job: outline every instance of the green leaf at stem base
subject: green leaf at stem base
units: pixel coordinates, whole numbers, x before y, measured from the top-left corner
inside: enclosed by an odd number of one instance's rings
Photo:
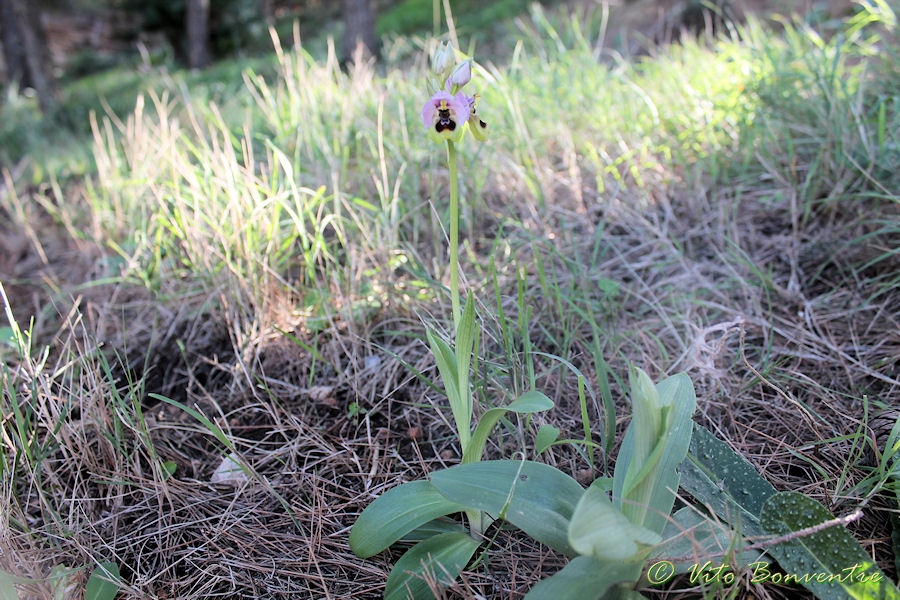
[[[468,507],[449,500],[427,481],[413,481],[393,488],[378,497],[365,509],[351,529],[349,543],[353,552],[361,558],[366,558],[380,552],[410,532],[438,517],[457,512],[463,511]]]
[[[434,600],[435,596],[431,589],[431,582],[443,586],[451,585],[462,569],[469,561],[480,543],[465,533],[449,532],[432,537],[415,545],[398,560],[388,577],[384,596],[385,600]]]
[[[561,471],[542,463],[506,460],[502,461],[485,461],[461,465],[432,474],[431,483],[446,499],[486,512],[496,518],[503,518],[537,540],[569,556],[576,555],[568,541],[568,523],[584,490],[575,480]]]

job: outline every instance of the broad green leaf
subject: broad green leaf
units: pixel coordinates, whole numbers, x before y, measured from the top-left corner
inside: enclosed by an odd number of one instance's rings
[[[0,600],[18,600],[18,595],[14,583],[14,581],[9,574],[3,571],[0,571]]]
[[[162,463],[162,466],[165,474],[165,478],[167,479],[172,476],[173,476],[177,468],[177,464],[173,461],[166,461]]]
[[[650,392],[651,381],[641,369],[631,369],[629,373],[631,391],[632,419],[627,429],[615,464],[614,475],[613,501],[615,506],[624,511],[632,511],[636,509],[627,509],[622,505],[628,488],[634,488],[637,473],[648,467],[648,461],[654,458],[658,460],[661,450],[661,446],[657,448],[659,440],[650,439],[647,432],[656,429],[658,414],[654,417],[650,405],[659,408],[659,395],[655,388]],[[659,451],[652,457],[654,448]]]
[[[558,438],[560,433],[559,429],[553,426],[545,424],[540,427],[535,438],[535,454],[539,455],[549,448]]]
[[[488,513],[495,518],[503,518],[537,540],[569,556],[576,554],[568,543],[568,524],[583,489],[575,480],[561,471],[544,464],[528,461],[484,461],[457,466],[432,474],[431,483],[447,499]]]
[[[438,517],[465,510],[468,506],[450,501],[442,495],[427,481],[413,481],[393,488],[378,497],[364,510],[351,529],[349,543],[353,552],[361,558],[366,558],[380,552],[410,532]]]
[[[606,493],[612,492],[614,482],[611,477],[599,477],[594,479],[590,486],[591,487]]]
[[[603,600],[646,600],[648,597],[630,587],[625,583],[623,582],[610,589],[603,598]]]
[[[757,473],[755,469],[726,444],[700,425],[694,424],[688,457],[681,464],[681,486],[700,502],[709,506],[719,518],[744,532],[747,537],[758,537],[764,533],[758,523],[764,502],[776,493],[775,489]]]
[[[52,596],[53,600],[65,600],[67,589],[72,581],[72,577],[76,570],[69,569],[60,564],[54,566],[49,575],[48,580],[52,587]]]
[[[642,563],[602,562],[588,556],[580,556],[570,561],[568,565],[559,572],[535,585],[525,596],[525,600],[596,600],[604,596],[611,587],[620,583],[636,582],[641,575]]]
[[[670,407],[664,448],[655,475],[652,493],[649,497],[649,509],[645,514],[642,525],[653,532],[662,533],[674,505],[675,496],[680,484],[680,475],[677,469],[687,455],[692,433],[692,418],[696,408],[696,397],[692,382],[686,374],[682,373],[669,377],[656,385],[661,404]]]
[[[7,582],[11,584],[26,585],[30,585],[40,583],[40,580],[36,580],[29,578],[15,575],[2,570],[0,570],[0,582]]]
[[[112,562],[101,562],[92,572],[87,582],[85,589],[85,600],[113,600],[118,592],[121,578],[118,566]]]
[[[583,494],[576,507],[570,522],[568,531],[570,546],[582,555],[591,555],[599,561],[627,561],[636,557],[643,549],[660,543],[662,539],[658,534],[630,522],[625,515],[614,506],[601,486],[592,485]]]
[[[659,439],[663,431],[664,424],[661,420],[661,411],[663,407],[659,393],[649,376],[642,369],[635,367],[629,371],[631,391],[632,419],[630,427],[634,428],[634,459],[642,463],[649,457],[658,444]]]
[[[430,330],[426,330],[426,335],[441,376],[446,386],[451,383],[454,391],[452,395],[457,396],[456,387],[458,380],[456,368],[456,357],[452,348],[441,338]],[[450,396],[450,390],[446,391]]]
[[[482,415],[470,440],[465,449],[463,457],[463,463],[469,463],[479,461],[482,455],[484,446],[488,436],[496,424],[507,412],[524,413],[530,413],[548,410],[553,407],[553,402],[544,394],[534,389],[523,394],[507,406],[494,408],[487,411]]]
[[[10,327],[5,326],[0,328],[0,344],[4,344],[14,348],[16,347],[16,335],[14,330]]]
[[[772,547],[770,551],[786,574],[785,582],[800,583],[822,600],[866,599],[879,600],[900,600],[900,590],[886,577],[844,526],[836,525],[817,532],[800,536]],[[781,536],[817,526],[834,518],[828,510],[817,502],[797,492],[780,492],[768,499],[762,507],[760,525],[766,533]]]
[[[696,398],[692,382],[686,374],[679,374],[669,377],[655,386],[652,394],[647,388],[649,380],[639,369],[632,393],[655,399],[660,409],[662,433],[661,438],[655,441],[649,455],[639,458],[635,451],[638,423],[633,421],[626,433],[615,468],[614,503],[631,521],[658,533],[662,532],[674,504],[675,494],[680,484],[680,475],[677,468],[686,456],[691,438],[692,426],[691,419],[696,407]]]
[[[740,549],[742,542],[734,531],[721,521],[705,516],[692,507],[684,507],[673,514],[662,535],[664,541],[654,550],[652,557],[659,559],[671,560],[685,557],[684,561],[675,563],[675,573],[686,572],[692,565],[704,562],[708,556],[732,556]],[[740,568],[760,560],[761,554],[756,551],[744,551],[738,557],[737,562]]]
[[[456,355],[457,363],[456,368],[460,384],[461,390],[464,378],[467,382],[472,350],[474,345],[475,327],[474,299],[471,293],[469,293],[456,333]]]
[[[466,528],[460,523],[446,518],[438,518],[422,525],[402,536],[398,541],[403,542],[418,542],[443,533],[455,532],[468,533]]]
[[[436,597],[431,591],[427,580],[435,581],[444,586],[452,584],[462,568],[468,563],[480,543],[465,533],[451,532],[438,535],[418,543],[409,550],[397,561],[388,578],[384,596],[385,600],[432,600]]]
[[[900,516],[896,510],[891,513],[890,520],[892,528],[892,533],[891,537],[892,541],[894,558],[895,570],[900,574]],[[894,509],[900,508],[900,455],[895,454],[891,460],[892,477],[894,489],[894,493],[893,497],[896,502]],[[900,443],[900,417],[898,417],[887,440],[885,454],[889,451],[893,453]]]

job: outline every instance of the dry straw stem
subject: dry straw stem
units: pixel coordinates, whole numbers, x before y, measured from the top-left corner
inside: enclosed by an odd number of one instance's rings
[[[845,526],[861,518],[864,514],[860,508],[849,514],[826,521],[822,523],[780,536],[770,538],[739,547],[740,551],[764,550],[775,545],[814,534],[829,528],[837,526]],[[719,552],[705,553],[701,556],[694,554],[665,559],[674,563],[686,563],[690,561],[701,563],[708,559],[730,555],[734,549],[730,549]]]

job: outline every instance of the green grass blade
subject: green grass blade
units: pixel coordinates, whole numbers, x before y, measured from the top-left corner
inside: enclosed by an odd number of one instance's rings
[[[597,366],[597,373],[599,389],[603,408],[604,430],[603,445],[606,456],[611,452],[615,437],[616,419],[615,404],[613,400],[609,383],[609,377],[610,369],[605,359],[602,354],[599,341],[599,335],[595,327],[594,338],[594,359]]]
[[[232,442],[223,430],[199,411],[177,401],[155,393],[149,393],[148,396],[164,402],[185,411],[199,421],[225,446],[233,453],[239,456]],[[304,531],[300,523],[297,519],[291,506],[285,498],[275,490],[271,483],[265,478],[259,476],[242,458],[238,463],[242,471],[262,483],[266,488],[278,501],[285,510],[298,531]]]

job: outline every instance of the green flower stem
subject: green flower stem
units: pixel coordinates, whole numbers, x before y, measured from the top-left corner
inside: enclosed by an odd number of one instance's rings
[[[454,142],[447,140],[450,187],[450,247],[449,251],[450,257],[451,297],[454,325],[454,331],[458,330],[461,314],[458,275],[458,245],[459,211],[458,186],[456,156]]]
[[[458,335],[461,318],[461,306],[459,289],[458,246],[459,215],[458,178],[455,145],[451,140],[447,141],[450,187],[450,274],[451,296],[454,330]],[[469,524],[470,534],[476,539],[482,539],[485,526],[485,515],[479,510],[467,510],[466,513]],[[460,389],[459,394],[467,397],[470,393],[470,389]],[[456,351],[460,350],[457,345]]]

